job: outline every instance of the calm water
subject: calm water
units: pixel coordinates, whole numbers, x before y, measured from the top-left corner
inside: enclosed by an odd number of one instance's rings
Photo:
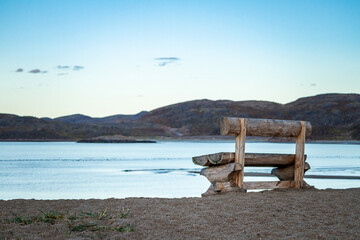
[[[207,190],[210,184],[205,177],[192,173],[202,168],[192,163],[191,157],[199,155],[224,151],[234,151],[234,143],[229,141],[213,142],[201,141],[197,142],[177,141],[172,142],[159,142],[155,144],[85,144],[66,142],[53,143],[5,142],[0,143],[0,199],[30,198],[41,199],[64,199],[97,198],[154,197],[198,197]],[[329,175],[360,176],[360,145],[340,144],[307,144],[305,152],[308,156],[308,161],[312,168],[306,174],[319,175]],[[289,153],[294,153],[296,144],[280,143],[254,143],[248,142],[246,146],[246,152]],[[347,188],[360,187],[360,180],[326,179],[305,179],[308,183],[318,188]],[[245,168],[249,172],[270,172],[272,168]],[[264,180],[277,180],[277,178],[246,177],[245,181]]]

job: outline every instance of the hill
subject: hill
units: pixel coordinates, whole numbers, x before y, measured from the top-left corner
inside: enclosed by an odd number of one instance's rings
[[[143,136],[147,137],[162,136],[171,137],[182,136],[219,135],[219,121],[222,116],[299,120],[306,120],[311,122],[313,127],[311,138],[315,140],[360,140],[360,94],[323,94],[315,96],[302,98],[290,103],[284,104],[265,101],[238,101],[222,100],[214,101],[205,99],[185,102],[162,107],[148,112],[143,112],[133,115],[117,115],[101,118],[93,118],[79,114],[52,119],[48,118],[23,117],[7,114],[0,114],[0,139],[6,140],[11,139],[32,139],[75,140],[106,135]]]
[[[95,124],[83,122],[79,123],[73,123],[74,119],[82,119],[77,116],[71,120],[64,118],[68,121],[48,119],[50,118],[41,119],[33,117],[23,117],[7,114],[0,114],[0,140],[76,140],[86,138],[90,138],[99,136],[110,135],[141,136],[164,136],[173,135],[166,127],[151,123],[132,121],[125,121],[114,124]]]
[[[134,115],[124,115],[120,114],[106,117],[102,118],[94,118],[84,115],[80,114],[76,114],[67,116],[59,117],[52,120],[54,120],[59,122],[72,123],[78,124],[78,123],[99,124],[115,124],[120,122],[129,121],[135,121],[137,120],[142,116],[148,112],[144,111]]]
[[[359,131],[360,121],[360,94],[324,94],[300,99],[284,105],[272,102],[260,101],[239,101],[239,102],[224,100],[216,101],[206,100],[198,100],[175,104],[157,109],[143,115],[139,120],[169,126],[186,135],[216,135],[220,134],[219,125],[220,118],[224,116],[254,118],[285,119],[294,120],[305,120],[310,121],[313,127],[311,139],[330,139],[334,140],[339,139],[345,140],[360,139]]]

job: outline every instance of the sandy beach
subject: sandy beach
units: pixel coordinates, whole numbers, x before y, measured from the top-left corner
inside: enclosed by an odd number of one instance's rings
[[[248,193],[230,193],[222,195],[199,198],[166,199],[162,198],[145,198],[70,200],[18,200],[0,201],[0,239],[360,239],[360,188],[342,190],[290,189]]]

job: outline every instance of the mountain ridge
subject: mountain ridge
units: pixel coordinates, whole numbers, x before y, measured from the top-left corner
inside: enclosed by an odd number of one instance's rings
[[[219,119],[224,116],[254,118],[284,119],[293,120],[306,120],[311,122],[313,127],[312,140],[360,140],[360,94],[346,94],[330,93],[300,98],[292,102],[284,104],[268,101],[254,100],[240,101],[199,99],[173,104],[157,108],[148,112],[144,111],[131,115],[118,114],[101,118],[94,118],[80,114],[75,114],[52,119],[48,118],[37,118],[28,116],[22,117],[12,114],[0,114],[0,139],[64,139],[73,140],[104,135],[116,135],[154,137],[158,136],[167,137],[190,136],[219,135]]]

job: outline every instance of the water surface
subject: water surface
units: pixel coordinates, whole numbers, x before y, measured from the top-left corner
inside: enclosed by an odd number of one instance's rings
[[[202,168],[193,164],[190,157],[205,154],[219,152],[234,151],[234,141],[166,141],[153,144],[112,144],[61,142],[0,142],[0,199],[30,198],[41,199],[58,199],[103,198],[148,197],[198,197],[209,188],[209,183],[206,178],[195,173]],[[342,144],[306,144],[305,150],[311,169],[306,173],[313,175],[331,175],[354,176],[360,177],[360,145]],[[283,153],[295,153],[295,144],[289,143],[259,143],[247,142],[245,152]],[[345,188],[360,187],[360,180],[328,179],[305,179],[308,183],[318,188]],[[272,168],[246,168],[245,171],[269,173]],[[277,180],[277,178],[267,177],[245,177],[245,181],[264,180]]]

